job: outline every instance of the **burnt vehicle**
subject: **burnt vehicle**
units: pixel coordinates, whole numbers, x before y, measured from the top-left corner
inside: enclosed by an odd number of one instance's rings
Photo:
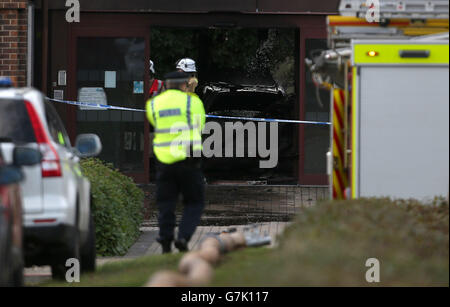
[[[254,141],[249,139],[249,129],[255,129],[257,135],[265,132],[261,132],[262,126],[266,131],[266,141],[265,148],[270,149],[270,135],[269,124],[259,125],[258,121],[241,119],[207,118],[207,128],[209,122],[215,122],[220,125],[222,134],[222,155],[216,153],[213,157],[204,158],[204,170],[208,183],[227,180],[236,181],[246,181],[256,183],[275,183],[285,181],[295,181],[293,170],[293,165],[298,157],[295,141],[296,130],[294,125],[278,124],[278,131],[272,131],[278,133],[277,152],[277,162],[274,168],[260,168],[260,161],[266,161],[268,157],[262,157],[259,150],[259,137]],[[272,118],[295,119],[295,95],[287,95],[284,89],[270,78],[247,77],[243,74],[228,73],[221,77],[217,76],[214,81],[205,82],[199,86],[197,91],[204,104],[206,113],[210,115],[251,118]],[[234,132],[226,134],[226,125],[233,126]],[[244,150],[244,154],[236,152],[238,147]],[[205,133],[204,140],[212,134]],[[232,149],[232,157],[228,157]]]

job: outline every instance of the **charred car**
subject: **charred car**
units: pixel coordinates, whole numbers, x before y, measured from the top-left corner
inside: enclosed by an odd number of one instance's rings
[[[272,80],[259,80],[255,78],[235,78],[234,81],[211,81],[200,84],[198,92],[204,104],[206,113],[213,116],[236,117],[241,119],[216,118],[212,117],[207,118],[207,128],[209,122],[216,122],[222,127],[222,155],[215,155],[204,160],[204,169],[208,182],[220,180],[247,181],[261,181],[266,182],[291,175],[292,171],[292,160],[296,160],[295,139],[294,135],[296,132],[292,125],[278,124],[278,164],[273,168],[260,168],[260,161],[268,159],[260,155],[258,148],[258,138],[249,147],[248,131],[254,127],[257,133],[261,132],[258,123],[252,118],[280,118],[289,119],[295,116],[292,111],[295,102],[295,98],[287,95],[282,87]],[[266,129],[266,147],[270,145],[269,125],[263,125]],[[233,134],[226,133],[226,124],[230,128],[232,123],[234,130]],[[236,151],[238,147],[245,150],[243,156]],[[208,131],[204,135],[204,139],[208,137]],[[230,149],[233,153],[230,158]],[[229,149],[232,143],[233,148]]]

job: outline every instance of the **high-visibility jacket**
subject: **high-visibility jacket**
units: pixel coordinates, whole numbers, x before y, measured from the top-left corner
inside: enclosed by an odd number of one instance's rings
[[[203,130],[205,123],[205,111],[202,101],[195,95],[190,95],[179,90],[170,89],[159,95],[148,100],[146,106],[147,117],[154,128],[155,136],[153,142],[153,147],[155,155],[159,161],[165,164],[172,164],[176,162],[184,160],[188,157],[197,156],[192,153],[201,153],[202,147],[201,131]]]

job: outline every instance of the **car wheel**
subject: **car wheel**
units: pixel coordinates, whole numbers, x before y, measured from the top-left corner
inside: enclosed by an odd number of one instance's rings
[[[69,268],[66,265],[66,261],[71,258],[80,259],[79,233],[78,229],[75,229],[75,235],[72,241],[73,242],[69,242],[64,251],[51,265],[53,278],[58,279],[64,280],[66,277],[66,273]]]
[[[14,270],[13,275],[13,283],[14,287],[22,287],[24,283],[24,280],[23,263],[22,263]]]
[[[95,225],[92,213],[90,213],[89,220],[89,227],[87,240],[83,246],[81,253],[81,272],[94,272],[96,269],[96,250],[95,229]]]
[[[16,257],[19,259],[20,259],[16,265],[12,273],[12,279],[14,287],[22,287],[24,284],[24,274],[23,269],[24,271],[24,265],[22,253],[20,251],[20,254]]]
[[[0,243],[0,287],[12,286],[11,274],[12,258],[12,247],[10,231],[4,228],[0,228]],[[0,226],[2,226],[2,221],[0,221]]]

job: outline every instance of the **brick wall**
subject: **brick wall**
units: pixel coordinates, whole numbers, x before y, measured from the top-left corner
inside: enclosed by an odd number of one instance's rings
[[[14,84],[19,87],[26,86],[27,66],[27,0],[0,0],[0,76],[9,77],[13,80]]]

